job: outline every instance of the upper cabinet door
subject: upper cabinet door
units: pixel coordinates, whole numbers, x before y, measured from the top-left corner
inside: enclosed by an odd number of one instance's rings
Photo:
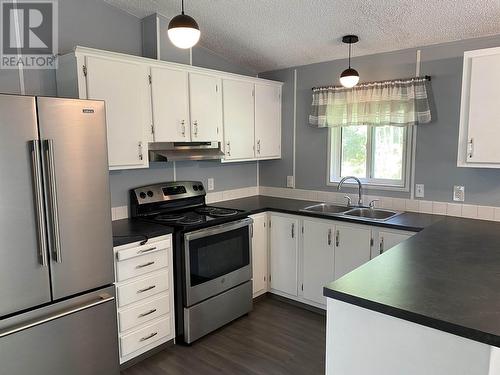
[[[153,110],[154,142],[190,142],[189,109],[188,80],[188,74],[186,71],[154,67],[155,68],[151,68],[152,84],[152,104]]]
[[[257,158],[265,158],[274,157],[279,158],[281,155],[281,87],[275,85],[257,84],[255,86],[255,154]]]
[[[189,73],[190,102],[191,138],[192,142],[204,142],[208,141],[217,142],[221,140],[219,134],[222,121],[221,80],[213,76],[194,73]]]
[[[146,65],[122,60],[107,59],[99,57],[87,56],[86,61],[87,75],[86,79],[87,87],[87,98],[104,100],[106,105],[106,114],[108,146],[108,156],[110,169],[117,169],[140,168],[148,166],[147,143],[147,131],[151,126],[150,86],[148,81],[149,69]]]
[[[470,94],[468,125],[468,162],[485,163],[500,163],[500,149],[498,146],[498,140],[500,137],[500,124],[498,120],[500,116],[500,70],[492,67],[496,67],[500,66],[500,53],[492,55],[475,57],[471,59]]]
[[[224,131],[224,147],[226,160],[249,159],[254,157],[254,87],[253,83],[243,81],[229,80],[224,79],[223,82],[223,109]]]

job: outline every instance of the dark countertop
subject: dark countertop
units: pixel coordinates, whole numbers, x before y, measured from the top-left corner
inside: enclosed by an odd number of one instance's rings
[[[500,348],[500,223],[494,222],[447,217],[334,282],[324,288],[324,295],[342,301],[487,344]]]
[[[144,240],[147,238],[152,238],[173,233],[173,228],[168,226],[136,220],[137,219],[124,219],[113,221],[113,247],[124,245],[130,243]]]
[[[255,214],[260,212],[271,211],[333,220],[350,222],[360,224],[412,231],[417,232],[431,225],[444,219],[445,216],[406,212],[394,218],[383,222],[369,222],[347,217],[339,216],[327,216],[320,214],[299,211],[308,206],[320,203],[321,202],[299,200],[264,196],[253,196],[251,197],[220,202],[213,204],[214,206],[237,209],[249,212],[249,214]]]

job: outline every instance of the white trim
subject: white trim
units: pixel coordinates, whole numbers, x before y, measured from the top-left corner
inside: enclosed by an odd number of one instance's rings
[[[411,149],[413,137],[413,127],[405,127],[405,136],[406,140],[403,146],[403,164],[402,162],[403,172],[402,185],[398,184],[394,184],[392,180],[374,179],[359,178],[363,183],[364,188],[368,189],[396,191],[409,192],[411,183],[410,178],[412,155]],[[341,128],[328,128],[327,163],[326,186],[332,186],[336,187],[341,179],[340,174],[340,168],[341,138],[340,136]],[[332,155],[332,143],[335,138],[336,142],[336,155]],[[333,170],[336,177],[331,181],[332,169],[332,158],[334,162]],[[368,137],[368,143],[374,134],[370,134],[374,131],[370,130]],[[346,186],[354,186],[356,184],[346,183]],[[372,152],[368,146],[367,148],[370,155]],[[332,135],[335,131],[336,136]]]
[[[257,189],[260,185],[260,164],[259,160],[257,160],[256,167],[256,183]]]
[[[161,52],[160,33],[160,20],[158,15],[157,13],[155,17],[156,21],[156,58],[157,60],[161,60]]]
[[[417,126],[413,126],[411,130],[412,143],[411,152],[411,162],[410,166],[411,170],[410,181],[410,195],[411,199],[415,199],[415,188],[416,158],[417,136]],[[416,55],[416,77],[420,76],[421,64],[421,50],[417,50]]]
[[[293,108],[293,142],[292,165],[293,185],[293,189],[297,188],[296,187],[296,140],[297,136],[296,132],[297,128],[297,69],[294,69],[294,85]]]
[[[191,47],[189,50],[189,65],[191,65],[192,67],[193,63],[193,51]]]

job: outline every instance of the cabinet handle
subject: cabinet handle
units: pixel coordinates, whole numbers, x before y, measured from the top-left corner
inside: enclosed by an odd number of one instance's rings
[[[143,148],[142,141],[141,141],[139,142],[138,143],[138,154],[139,160],[143,161]]]
[[[291,228],[291,237],[294,238],[295,238],[295,225],[296,224],[292,223]]]
[[[181,134],[184,138],[185,136],[186,131],[185,126],[185,120],[182,120],[181,123]]]
[[[330,246],[332,242],[332,231],[330,228],[328,231],[327,241],[328,239],[328,245]]]
[[[381,255],[384,251],[384,237],[381,237],[379,245],[379,252]]]
[[[151,286],[138,290],[137,293],[143,293],[145,292],[153,289],[156,288],[156,285],[151,285]]]
[[[146,249],[142,249],[138,251],[137,250],[137,254],[140,254],[149,252],[153,251],[157,249],[157,247],[153,247],[151,248]]]
[[[158,310],[156,309],[152,309],[144,313],[139,314],[138,317],[141,318],[152,314],[156,312]]]
[[[197,137],[198,135],[198,124],[196,120],[193,122],[194,132],[194,136]]]
[[[261,143],[260,138],[257,142],[257,153],[260,154],[261,147]]]
[[[340,244],[340,232],[338,229],[336,232],[336,246],[338,247]]]
[[[467,149],[468,147],[468,157],[471,158],[473,157],[474,146],[473,139],[472,137],[468,142]]]
[[[227,144],[227,152],[228,156],[231,156],[231,150],[230,141],[227,141],[226,146]]]
[[[149,335],[141,338],[140,341],[141,342],[148,340],[152,338],[158,334],[158,332],[154,332]]]
[[[136,268],[138,269],[150,266],[156,263],[154,262],[156,261],[152,261],[139,265],[137,265]]]

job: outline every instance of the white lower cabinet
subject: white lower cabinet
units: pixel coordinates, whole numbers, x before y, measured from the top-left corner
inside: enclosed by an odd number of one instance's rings
[[[372,236],[371,229],[369,228],[358,225],[354,226],[340,225],[336,225],[335,234],[335,280],[350,272],[370,260]]]
[[[268,290],[268,222],[267,213],[256,214],[250,217],[253,219],[252,234],[252,258],[253,280],[253,296],[256,297],[267,292]]]
[[[323,295],[323,286],[334,280],[334,266],[335,262],[334,251],[333,232],[335,227],[333,221],[323,221],[308,219],[303,219],[303,226],[302,271],[303,277],[302,288],[303,297],[308,300],[319,304],[326,305],[326,299]]]
[[[270,277],[271,289],[285,294],[291,296],[298,296],[298,238],[299,218],[291,216],[272,213],[270,221],[270,247],[271,251],[270,256]]]
[[[117,311],[119,336],[120,362],[122,364],[174,338],[175,334],[173,283],[172,235],[168,235],[150,239],[147,244],[133,243],[115,247],[115,266],[117,298]]]
[[[252,242],[254,297],[262,294],[268,291],[315,307],[326,308],[326,299],[323,295],[324,286],[352,271],[392,247],[414,235],[414,232],[381,228],[364,224],[349,223],[331,220],[270,212],[254,215],[254,225]]]
[[[386,230],[378,230],[378,238],[377,247],[375,250],[375,256],[379,255],[409,238],[416,233],[404,231]]]

